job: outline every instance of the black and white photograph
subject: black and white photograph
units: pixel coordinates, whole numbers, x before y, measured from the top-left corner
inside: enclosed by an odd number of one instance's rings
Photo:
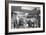
[[[8,21],[8,32],[21,32],[34,31],[39,31],[43,30],[43,5],[35,4],[30,4],[18,3],[9,3],[8,8],[9,15],[8,13],[9,16],[7,17],[9,18]]]
[[[11,29],[20,28],[40,28],[40,7],[36,7],[26,6],[11,6]]]

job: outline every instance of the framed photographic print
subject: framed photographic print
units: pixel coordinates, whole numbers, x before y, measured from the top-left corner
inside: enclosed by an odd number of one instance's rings
[[[18,34],[25,33],[34,33],[41,32],[45,32],[45,3],[41,2],[30,2],[18,1],[9,1],[11,2],[7,2],[5,6],[6,6],[5,9],[5,19],[6,17],[5,22],[6,22],[5,25],[5,30],[6,34],[16,34],[20,33]]]

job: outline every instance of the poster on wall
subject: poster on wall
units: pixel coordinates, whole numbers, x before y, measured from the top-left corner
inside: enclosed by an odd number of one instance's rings
[[[5,4],[6,5],[5,10],[5,18],[6,18],[5,22],[6,20],[5,24],[5,28],[6,30],[5,29],[6,34],[16,34],[29,33],[34,33],[41,32],[45,32],[45,3],[40,2],[42,3],[38,2],[30,2],[18,1],[10,1]]]

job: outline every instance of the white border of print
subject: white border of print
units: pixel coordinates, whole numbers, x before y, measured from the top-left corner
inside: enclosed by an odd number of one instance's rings
[[[9,12],[9,16],[8,23],[9,23],[8,26],[9,24],[8,31],[9,32],[19,32],[30,31],[38,31],[43,30],[43,5],[39,5],[29,4],[31,5],[27,4],[17,4],[9,3],[9,9],[8,7]],[[11,6],[29,6],[36,7],[40,7],[41,14],[40,12],[41,19],[39,20],[41,20],[40,24],[41,22],[40,28],[30,28],[22,29],[18,29],[14,28],[16,29],[11,29]]]

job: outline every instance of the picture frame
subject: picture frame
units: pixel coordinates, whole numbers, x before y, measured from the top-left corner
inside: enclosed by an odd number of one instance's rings
[[[26,1],[5,1],[5,34],[24,34],[24,33],[39,33],[39,32],[45,32],[45,3],[42,2],[26,2]],[[31,18],[32,22],[34,23],[33,20],[36,21],[36,24],[37,22],[35,18],[37,18],[38,15],[40,15],[40,18],[39,19],[41,23],[41,27],[40,24],[37,27],[31,26],[28,22],[26,25],[24,25],[25,23],[23,23],[24,26],[19,26],[17,25],[17,26],[15,26],[16,24],[12,25],[13,21],[11,21],[12,20],[12,17],[14,18],[13,14],[15,14],[18,13],[18,11],[22,13],[19,13],[19,18],[21,18],[22,17],[23,18],[23,15],[24,15],[24,18],[26,17],[26,19],[28,19],[27,21],[30,20],[29,18]],[[31,17],[29,17],[29,15],[28,15],[28,18],[27,18],[27,16],[25,16],[25,13],[29,14],[30,13]],[[38,13],[37,10],[41,10]],[[37,15],[37,16],[34,16],[34,15]],[[22,11],[24,11],[24,13]],[[22,16],[20,16],[21,14]],[[14,25],[15,27],[13,27]],[[16,18],[17,16],[15,18],[18,19]],[[20,8],[22,8],[20,9]],[[14,11],[16,11],[14,12]],[[11,15],[9,16],[9,15]],[[34,17],[36,17],[34,18]],[[26,20],[24,19],[26,21]],[[28,25],[26,26],[26,25]],[[30,27],[32,27],[30,28]],[[30,8],[31,7],[31,8]],[[30,13],[31,12],[31,13]],[[40,14],[41,14],[41,15]],[[33,18],[33,19],[32,18]],[[38,20],[38,19],[37,20]],[[16,22],[16,21],[15,21]],[[30,21],[31,22],[31,21]],[[39,22],[38,22],[39,23]],[[29,25],[30,25],[30,26]],[[38,27],[38,28],[37,28]]]

